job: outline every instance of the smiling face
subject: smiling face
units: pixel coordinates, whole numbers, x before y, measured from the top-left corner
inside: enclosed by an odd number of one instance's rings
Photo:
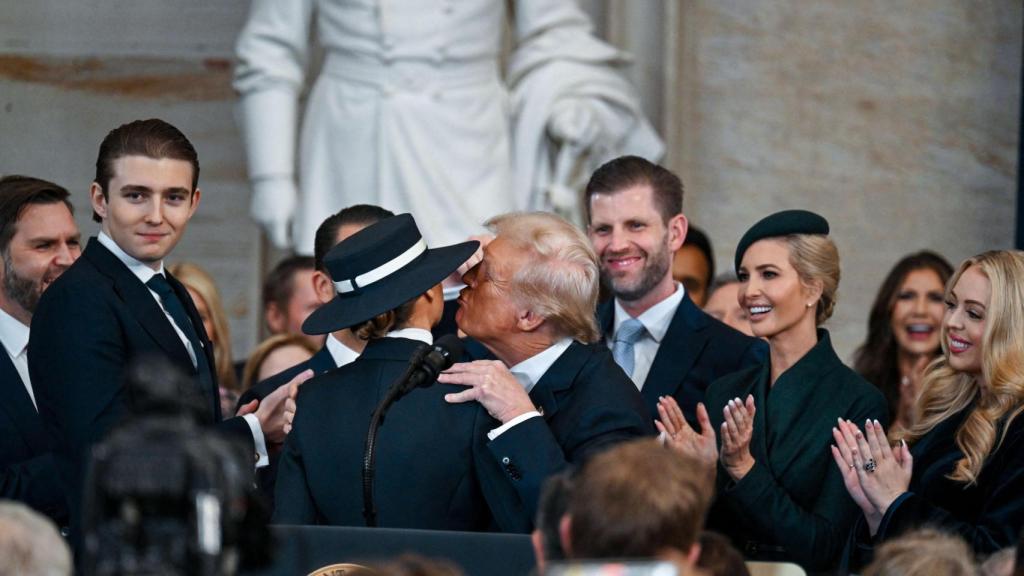
[[[168,158],[156,159],[138,155],[122,156],[113,161],[113,176],[105,193],[95,182],[90,190],[93,209],[102,219],[101,229],[128,255],[156,269],[180,240],[188,222],[199,205],[200,190],[191,191],[193,172],[192,165],[187,161]]]
[[[29,204],[23,208],[17,220],[15,231],[7,248],[3,253],[2,290],[0,294],[0,305],[12,315],[27,324],[42,294],[49,285],[81,255],[79,231],[71,213],[63,201],[43,204]]]
[[[674,216],[666,223],[655,205],[650,185],[639,185],[614,193],[596,193],[591,198],[591,220],[588,231],[591,242],[598,257],[602,276],[609,285],[616,298],[627,303],[639,303],[644,309],[673,294],[675,287],[671,272],[673,255],[685,239],[687,223],[682,213]]]
[[[508,335],[516,331],[518,308],[508,292],[509,282],[515,270],[519,269],[523,255],[499,235],[483,249],[483,259],[463,276],[463,282],[467,285],[461,292],[458,300],[459,306],[455,317],[458,327],[468,335],[486,345],[499,341]]]
[[[945,310],[944,301],[944,287],[940,276],[932,268],[921,268],[909,272],[896,292],[891,314],[891,329],[901,352],[914,356],[935,354],[940,344],[940,331]]]
[[[991,294],[991,283],[978,266],[974,265],[966,269],[961,275],[952,289],[946,302],[944,325],[949,364],[955,370],[971,374],[980,374],[982,370],[983,337]]]
[[[769,238],[755,242],[745,252],[738,274],[740,282],[738,299],[743,309],[747,311],[752,331],[755,336],[771,339],[793,331],[808,330],[813,334],[815,327],[815,306],[820,295],[820,288],[806,285],[801,279],[790,261],[790,251],[784,240]]]

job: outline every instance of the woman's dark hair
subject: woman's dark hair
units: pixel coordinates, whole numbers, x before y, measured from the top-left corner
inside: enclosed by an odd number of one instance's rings
[[[952,266],[940,255],[927,249],[903,257],[891,270],[883,282],[872,306],[868,322],[868,332],[865,342],[855,353],[854,368],[860,375],[880,389],[887,400],[890,410],[890,423],[895,419],[900,397],[900,377],[898,365],[898,345],[891,327],[892,312],[900,287],[911,272],[924,269],[932,270],[938,275],[944,287],[953,273]]]

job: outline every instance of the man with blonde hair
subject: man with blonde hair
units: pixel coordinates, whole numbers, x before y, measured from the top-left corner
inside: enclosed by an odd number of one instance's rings
[[[22,504],[9,501],[0,501],[0,576],[70,576],[72,572],[71,554],[69,548],[51,521]]]
[[[544,213],[517,213],[500,216],[487,222],[495,237],[485,248],[482,261],[465,274],[456,320],[460,329],[483,345],[498,359],[460,363],[439,377],[438,382],[467,386],[466,390],[445,396],[448,403],[478,401],[494,421],[485,441],[487,457],[476,458],[484,492],[502,530],[525,532],[530,530],[544,479],[570,464],[578,464],[594,453],[618,442],[653,433],[651,420],[635,387],[613,360],[607,347],[595,344],[599,336],[594,314],[598,291],[598,260],[583,233],[558,216]]]

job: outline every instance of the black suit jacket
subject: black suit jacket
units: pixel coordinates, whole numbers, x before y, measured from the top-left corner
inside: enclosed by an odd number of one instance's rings
[[[307,360],[260,381],[244,392],[237,403],[238,408],[256,399],[261,401],[267,396],[299,374],[307,369],[312,369],[315,376],[324,373],[337,367],[333,358],[325,344],[319,351]]]
[[[889,507],[873,540],[869,536],[865,521],[861,515],[846,552],[848,568],[858,569],[870,562],[874,545],[899,536],[908,531],[929,525],[961,536],[978,556],[985,556],[1016,543],[1024,525],[1024,418],[1017,416],[1007,429],[1005,419],[996,424],[997,444],[986,458],[976,483],[970,485],[947,478],[964,455],[956,443],[956,433],[974,407],[974,403],[939,423],[912,446],[913,468],[909,489]]]
[[[529,419],[509,429],[492,441],[485,440],[489,458],[479,458],[480,476],[487,499],[501,529],[508,532],[527,532],[531,530],[542,484],[551,475],[570,465],[579,465],[588,457],[619,442],[654,434],[653,422],[638,391],[613,358],[604,344],[582,344],[574,341],[546,372],[528,394],[543,416]],[[498,428],[499,424],[492,419],[488,429]]]
[[[767,344],[762,340],[747,336],[706,314],[694,304],[688,295],[684,295],[660,344],[653,363],[641,390],[648,411],[656,416],[658,397],[671,395],[679,404],[690,424],[696,424],[696,405],[704,400],[706,390],[713,381],[741,369],[762,364],[767,358]],[[614,300],[610,299],[598,306],[598,319],[604,336],[608,337],[614,326]]]
[[[0,397],[4,398],[0,405],[0,498],[20,501],[53,519],[59,526],[67,523],[67,507],[63,491],[58,481],[49,438],[46,434],[39,416],[17,371],[9,356],[4,350],[0,350]]]
[[[213,423],[221,418],[215,372],[211,390],[199,390],[198,374],[184,345],[147,287],[109,250],[93,238],[80,258],[59,277],[44,293],[34,314],[29,344],[29,368],[43,424],[53,439],[58,470],[67,491],[73,528],[76,524],[82,495],[82,484],[90,446],[102,440],[108,431],[130,413],[131,401],[122,382],[125,368],[133,359],[153,355],[162,356],[197,382],[197,394],[201,393],[209,408],[208,419]],[[214,366],[213,351],[200,318],[184,286],[167,273],[167,279],[183,304],[199,337],[210,367]],[[251,432],[242,418],[234,418],[220,424],[221,428],[252,444]]]
[[[356,361],[309,380],[300,389],[293,428],[286,441],[280,461],[275,498],[274,523],[319,524],[358,526],[364,525],[361,471],[370,416],[396,377],[402,373],[420,342],[401,338],[372,339]],[[398,400],[389,410],[377,435],[375,498],[379,527],[389,527],[482,531],[493,524],[479,486],[473,462],[481,427],[491,421],[476,403],[448,404],[443,395],[461,390],[460,386],[436,384],[428,388],[418,388]]]

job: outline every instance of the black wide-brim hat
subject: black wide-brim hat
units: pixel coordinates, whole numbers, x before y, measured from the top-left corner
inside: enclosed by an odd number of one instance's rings
[[[427,247],[411,214],[401,214],[377,222],[352,235],[331,249],[324,258],[324,265],[334,283],[337,297],[314,311],[303,323],[302,329],[305,334],[323,334],[357,325],[395,308],[427,291],[443,280],[469,259],[479,247],[479,241],[470,241],[433,249]]]

